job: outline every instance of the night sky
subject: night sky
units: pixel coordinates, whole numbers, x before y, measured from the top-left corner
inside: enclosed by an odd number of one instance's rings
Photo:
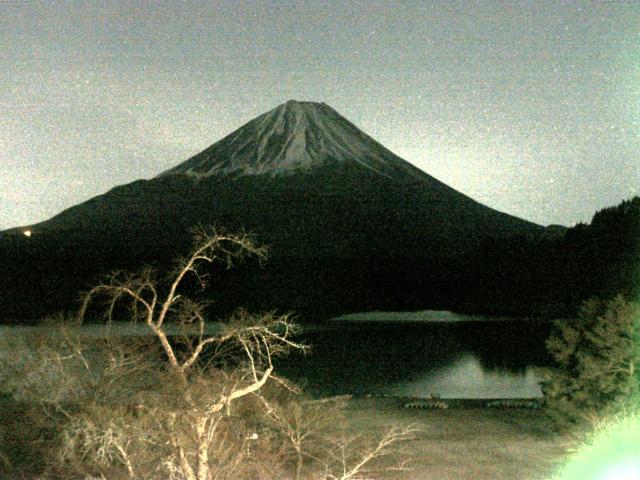
[[[0,229],[42,221],[68,207],[134,179],[149,178],[195,154],[254,117],[289,99],[325,102],[393,152],[456,189],[489,206],[541,224],[587,222],[595,211],[640,193],[640,0],[585,2],[318,2],[39,2],[13,1],[0,3]]]

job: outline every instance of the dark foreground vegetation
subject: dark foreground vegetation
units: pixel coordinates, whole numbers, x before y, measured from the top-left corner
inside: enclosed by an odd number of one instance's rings
[[[220,332],[207,334],[207,302],[187,294],[217,279],[204,266],[216,264],[223,269],[244,258],[263,258],[266,252],[246,237],[201,230],[191,253],[179,261],[168,279],[160,282],[151,268],[135,274],[117,273],[86,292],[77,316],[49,318],[50,329],[7,333],[0,340],[0,477],[5,478],[75,478],[208,480],[219,479],[314,479],[419,478],[428,472],[442,476],[424,457],[439,454],[424,442],[429,437],[414,424],[398,422],[365,429],[353,415],[354,410],[344,398],[312,399],[274,371],[274,358],[305,349],[289,316],[271,313],[254,315],[240,309],[223,322]],[[633,291],[623,291],[629,295],[585,302],[577,319],[558,321],[547,345],[557,364],[544,372],[545,409],[526,414],[532,440],[538,435],[553,437],[552,428],[582,433],[616,415],[637,419],[640,363],[640,309],[630,298]],[[102,315],[108,324],[118,319],[143,323],[152,335],[133,339],[108,334],[99,338],[86,337],[79,328],[85,319]],[[473,464],[465,466],[458,457],[456,467],[475,472],[473,477],[460,472],[455,478],[482,478]],[[545,469],[557,459],[558,450],[538,459]],[[420,455],[416,476],[407,473],[412,455]],[[624,216],[637,205],[625,204],[612,214]],[[477,439],[465,438],[465,452],[476,447]],[[446,416],[468,423],[470,413]],[[495,429],[495,414],[480,428]],[[506,465],[507,477],[487,472],[494,478],[515,478]],[[513,418],[523,422],[523,411],[514,410]],[[532,459],[521,452],[512,458]],[[522,449],[537,448],[534,440]],[[177,328],[179,334],[169,334],[169,327]],[[566,445],[553,439],[549,445]]]
[[[621,294],[610,300],[592,299],[584,303],[578,317],[571,320],[556,321],[553,333],[547,341],[547,346],[555,361],[555,367],[541,370],[543,380],[542,384],[548,412],[560,428],[570,428],[584,423],[597,424],[622,412],[637,412],[640,408],[640,303],[625,300]]]
[[[208,335],[206,328],[212,298],[223,313],[244,296],[228,292],[250,280],[260,306],[266,298],[255,281],[276,283],[290,271],[257,273],[265,251],[246,237],[201,230],[194,249],[179,261],[140,270],[138,274],[118,273],[85,292],[76,317],[49,317],[50,329],[40,333],[4,335],[0,339],[0,478],[166,478],[178,480],[247,479],[321,479],[412,478],[406,471],[411,450],[401,446],[421,441],[424,436],[414,425],[391,424],[363,435],[355,434],[345,398],[312,399],[274,371],[274,358],[303,349],[290,316],[271,313],[254,315],[240,309],[225,318],[221,331]],[[640,197],[597,213],[590,225],[582,225],[541,238],[520,237],[485,243],[450,272],[449,281],[461,287],[440,284],[437,291],[462,310],[481,311],[480,298],[499,311],[545,315],[579,312],[572,320],[558,320],[546,345],[556,365],[543,371],[544,408],[532,414],[546,423],[542,435],[552,435],[547,427],[566,432],[589,432],[617,418],[621,423],[637,422],[640,390],[640,310],[637,303],[640,283]],[[95,321],[106,316],[106,321],[125,320],[144,324],[152,335],[134,340],[109,334],[101,338],[86,338],[78,327],[88,319]],[[346,288],[328,297],[329,310],[339,310],[354,275],[367,282],[368,262],[336,261],[333,273]],[[78,282],[53,285],[44,281],[28,290],[29,278],[15,278],[26,301],[33,302],[42,292],[73,291]],[[310,279],[303,286],[279,285],[296,296],[313,287]],[[365,292],[373,297],[391,287],[380,280]],[[244,259],[238,280],[229,272],[228,266]],[[406,305],[417,305],[415,290],[401,294]],[[418,275],[414,269],[398,285]],[[169,326],[178,328],[179,334],[167,334]],[[388,268],[403,269],[399,261]],[[356,306],[363,298],[346,302]]]
[[[579,317],[573,320],[556,322],[555,331],[548,339],[547,345],[556,362],[555,367],[542,372],[546,411],[556,428],[574,435],[573,451],[553,479],[562,480],[595,480],[605,478],[638,478],[640,474],[640,376],[640,304],[625,299],[621,294],[610,300],[591,299],[583,304]]]
[[[2,410],[0,429],[0,473],[3,478],[75,478],[208,480],[219,479],[339,479],[374,478],[376,473],[405,468],[405,459],[393,459],[393,446],[414,436],[413,426],[394,426],[366,438],[355,436],[344,428],[342,399],[313,400],[304,397],[297,387],[274,373],[273,358],[306,347],[294,339],[295,326],[287,315],[235,313],[216,335],[207,335],[203,304],[181,295],[181,285],[188,279],[205,283],[198,266],[216,261],[228,265],[246,255],[263,256],[265,252],[246,237],[202,231],[190,256],[181,260],[167,289],[159,288],[150,269],[135,275],[118,274],[87,292],[76,319],[58,318],[48,331],[23,336],[6,334],[1,338],[0,387]],[[145,323],[153,335],[134,339],[109,335],[92,339],[84,337],[78,327],[96,303],[109,322],[126,315],[130,321]],[[168,325],[176,325],[182,333],[171,336],[167,334]]]

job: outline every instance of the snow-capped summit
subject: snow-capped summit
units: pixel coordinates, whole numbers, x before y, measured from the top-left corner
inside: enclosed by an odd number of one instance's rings
[[[183,174],[199,176],[224,175],[236,176],[251,175],[264,175],[273,176],[311,170],[318,167],[345,165],[357,165],[382,175],[400,180],[416,179],[425,174],[390,151],[367,135],[325,103],[307,102],[290,100],[270,111],[257,117],[200,153],[160,175]]]

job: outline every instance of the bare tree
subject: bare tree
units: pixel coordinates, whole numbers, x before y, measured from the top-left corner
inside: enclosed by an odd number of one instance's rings
[[[274,357],[306,348],[293,337],[296,330],[290,316],[271,313],[253,315],[241,309],[220,325],[207,325],[205,303],[186,296],[186,284],[205,286],[208,278],[203,267],[216,261],[229,268],[236,259],[249,255],[265,258],[265,249],[255,246],[250,238],[201,229],[192,253],[180,261],[167,285],[158,282],[149,268],[138,274],[115,273],[105,282],[88,291],[74,322],[65,321],[55,335],[35,336],[22,364],[0,363],[0,373],[10,366],[6,381],[0,382],[17,398],[27,399],[41,408],[55,429],[56,444],[47,452],[50,478],[94,477],[115,479],[232,480],[255,478],[262,480],[315,478],[326,480],[359,480],[406,466],[403,462],[388,457],[394,445],[411,437],[414,428],[392,429],[377,440],[348,435],[342,415],[345,399],[305,400],[297,388],[274,374]],[[106,301],[103,308],[110,326],[124,311],[152,334],[144,337],[120,337],[115,327],[106,329],[106,334],[89,340],[79,327],[100,298]],[[0,459],[7,466],[11,459]]]
[[[266,249],[256,246],[249,237],[225,234],[212,230],[199,229],[196,244],[191,254],[180,261],[166,294],[162,294],[151,272],[147,269],[138,275],[114,274],[108,282],[92,288],[86,295],[78,315],[80,321],[84,318],[90,303],[97,296],[107,297],[107,315],[110,322],[121,301],[128,301],[136,319],[141,319],[158,339],[166,356],[170,371],[182,387],[184,407],[181,417],[174,411],[159,412],[158,407],[153,412],[164,428],[168,426],[171,437],[169,441],[173,448],[171,459],[164,462],[169,469],[188,480],[212,480],[211,452],[216,448],[213,441],[226,416],[230,416],[232,404],[243,397],[258,392],[273,375],[273,358],[292,349],[305,349],[291,338],[295,328],[288,315],[267,314],[255,316],[241,310],[225,323],[218,334],[208,334],[205,315],[206,305],[183,296],[180,292],[181,286],[190,275],[204,287],[207,280],[201,269],[202,264],[221,262],[229,268],[234,260],[250,254],[264,259]],[[240,348],[246,361],[221,383],[216,385],[201,375],[191,375],[206,350],[212,350],[215,355],[230,345]],[[180,351],[167,332],[167,326],[172,323],[181,327],[185,338],[190,339],[186,352]],[[119,443],[111,443],[122,459],[126,458]],[[184,420],[187,416],[193,431],[186,435]],[[127,469],[133,477],[132,469],[127,465]]]
[[[120,428],[127,418],[126,405],[142,391],[154,388],[157,378],[155,366],[151,362],[153,350],[149,348],[149,339],[129,339],[122,341],[116,338],[88,336],[63,319],[59,317],[53,326],[29,329],[7,338],[3,337],[0,352],[12,352],[10,359],[3,354],[0,359],[0,390],[11,405],[21,411],[21,421],[12,423],[12,429],[19,433],[20,444],[13,444],[32,458],[28,463],[29,468],[57,468],[61,461],[74,472],[84,471],[84,466],[79,457],[87,458],[87,445],[102,442],[107,447],[96,453],[96,464],[120,463],[126,466],[127,460],[121,441],[125,430],[130,437],[134,435],[131,427]],[[4,461],[6,468],[22,471],[25,466],[22,455],[11,464]],[[75,429],[79,435],[69,435]],[[75,445],[77,455],[71,454]]]
[[[414,424],[401,427],[393,427],[386,431],[382,437],[372,443],[364,441],[360,436],[346,436],[334,440],[333,446],[326,454],[324,480],[372,480],[381,474],[409,470],[409,463],[410,459],[406,458],[398,461],[389,458],[396,453],[396,447],[398,443],[414,439],[416,433],[420,431]],[[380,460],[385,458],[389,460],[385,463],[380,464]]]
[[[349,395],[328,398],[306,400],[295,397],[281,405],[271,402],[267,413],[272,422],[282,432],[293,455],[295,462],[294,478],[298,480],[309,478],[321,480],[363,480],[387,473],[408,470],[408,459],[397,460],[394,456],[399,443],[413,439],[419,430],[414,424],[403,427],[393,427],[372,439],[361,435],[353,435],[349,433],[345,411],[347,405],[351,398]],[[305,470],[305,463],[310,467]]]

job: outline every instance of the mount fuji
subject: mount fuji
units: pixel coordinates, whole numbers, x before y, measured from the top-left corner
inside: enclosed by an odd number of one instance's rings
[[[253,175],[284,175],[301,171],[308,172],[320,167],[338,167],[342,165],[356,165],[391,179],[409,181],[419,179],[424,173],[398,157],[360,130],[330,107],[323,103],[301,102],[291,100],[256,118],[197,155],[163,174],[184,174],[196,176],[223,175],[230,176]]]
[[[361,310],[455,307],[454,282],[460,281],[454,271],[466,252],[488,239],[518,235],[537,236],[545,228],[484,206],[434,178],[392,153],[324,103],[289,101],[252,120],[188,160],[148,180],[140,180],[119,187],[66,210],[44,222],[6,231],[0,240],[0,260],[9,266],[0,283],[12,293],[1,300],[0,311],[17,313],[26,309],[36,315],[68,306],[80,290],[94,282],[98,275],[119,268],[136,268],[149,263],[161,269],[190,246],[190,230],[197,225],[219,225],[230,231],[250,231],[257,242],[269,246],[270,254],[265,268],[243,267],[234,275],[224,276],[218,301],[262,308],[320,312],[319,316]],[[37,294],[42,302],[35,308],[28,295]],[[21,235],[28,228],[32,236]]]

